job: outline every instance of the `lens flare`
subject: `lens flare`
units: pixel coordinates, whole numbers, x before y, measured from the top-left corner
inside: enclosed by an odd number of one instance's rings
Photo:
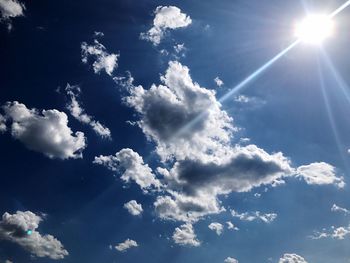
[[[302,21],[296,25],[295,30],[295,34],[298,39],[305,43],[312,44],[321,44],[324,40],[332,35],[334,31],[334,23],[329,15],[309,15]]]

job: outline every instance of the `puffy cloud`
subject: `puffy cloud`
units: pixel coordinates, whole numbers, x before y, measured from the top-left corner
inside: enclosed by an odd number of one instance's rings
[[[200,241],[198,241],[192,225],[193,224],[188,223],[181,225],[182,226],[176,228],[174,232],[172,237],[175,243],[184,246],[193,246],[195,247],[200,246]]]
[[[238,213],[234,210],[231,211],[232,216],[238,218],[243,221],[254,221],[259,220],[265,223],[270,223],[274,221],[277,217],[277,214],[273,213],[265,213],[267,214],[262,213],[259,211],[252,212]]]
[[[227,226],[228,229],[237,231],[240,229],[234,225],[231,221],[228,221],[226,222]]]
[[[130,201],[124,204],[124,208],[127,209],[130,214],[135,215],[133,216],[139,215],[143,212],[142,205],[137,203],[137,201],[133,200]]]
[[[24,16],[25,5],[22,3],[16,0],[0,0],[0,14],[1,12],[0,22],[3,21],[7,22],[8,28],[10,31],[12,27],[11,20],[13,18],[21,16]]]
[[[2,133],[6,131],[7,129],[6,125],[6,121],[3,115],[0,114],[0,133]]]
[[[176,61],[171,61],[165,75],[161,77],[162,84],[157,86],[153,84],[150,89],[146,90],[141,86],[133,86],[129,88],[130,96],[125,98],[126,103],[133,108],[140,114],[141,118],[139,125],[147,137],[156,142],[157,146],[156,150],[159,155],[164,160],[174,157],[178,160],[184,159],[188,157],[193,159],[200,158],[200,159],[217,158],[224,152],[229,151],[229,148],[225,145],[229,143],[232,131],[233,131],[232,120],[225,111],[220,110],[221,104],[215,99],[215,92],[201,87],[197,83],[193,82],[189,73],[189,69]],[[205,116],[202,115],[204,111]]]
[[[331,206],[331,211],[334,212],[341,212],[347,215],[350,214],[350,211],[348,209],[344,208],[343,208],[335,204],[333,204],[332,208]]]
[[[92,65],[95,73],[100,73],[100,71],[104,70],[107,74],[111,76],[113,72],[118,66],[118,62],[119,54],[108,53],[106,50],[105,46],[100,43],[99,42],[99,41],[95,39],[93,45],[89,45],[85,42],[84,41],[81,45],[82,55],[82,62],[86,64],[87,63],[88,63],[89,58],[93,58],[94,60],[93,64]]]
[[[221,235],[223,231],[223,225],[217,222],[214,222],[210,224],[209,223],[208,228],[216,232],[217,235]]]
[[[7,102],[3,107],[5,113],[5,117],[12,120],[11,129],[11,133],[13,137],[24,143],[27,148],[44,154],[50,158],[58,158],[62,159],[75,158],[81,158],[83,149],[86,147],[86,141],[83,132],[76,132],[74,135],[68,124],[68,119],[66,114],[57,110],[44,110],[40,111],[34,108],[29,110],[24,104],[15,101],[13,102]]]
[[[155,188],[160,188],[161,184],[159,180],[154,175],[151,168],[146,164],[144,162],[142,157],[131,149],[126,148],[118,152],[114,155],[105,156],[101,155],[95,158],[93,163],[105,166],[110,170],[114,171],[118,171],[123,170],[121,178],[126,183],[133,181],[140,186],[141,189],[145,191]]]
[[[335,228],[337,227],[332,226],[330,230],[323,229],[321,232],[316,232],[312,235],[310,237],[311,239],[315,239],[330,238],[341,240],[345,239],[346,236],[350,235],[350,224],[349,226],[342,227],[344,226],[339,227]]]
[[[32,254],[38,257],[48,257],[55,260],[62,259],[69,254],[64,248],[60,241],[51,235],[42,235],[36,230],[43,219],[42,217],[33,213],[29,211],[21,212],[23,211],[18,211],[14,214],[4,213],[0,222],[0,239],[4,239],[17,244]]]
[[[103,138],[106,138],[111,139],[111,133],[109,129],[103,125],[98,121],[94,120],[94,117],[88,115],[82,107],[78,99],[80,94],[81,94],[81,90],[79,86],[72,86],[68,84],[67,85],[65,89],[65,90],[70,99],[67,105],[67,108],[72,116],[79,121],[90,126],[96,133],[97,134]]]
[[[282,258],[279,259],[279,263],[307,263],[307,261],[302,257],[296,254],[284,254]]]
[[[115,246],[115,249],[121,252],[124,252],[129,249],[133,247],[138,247],[138,245],[136,241],[130,239],[126,239],[124,242],[120,243],[119,244]]]
[[[220,87],[224,85],[224,82],[217,76],[214,80],[214,81],[218,87]]]
[[[231,257],[227,257],[224,261],[226,263],[238,263],[238,260],[235,259]]]
[[[158,45],[164,37],[165,33],[170,29],[174,30],[175,29],[182,28],[186,27],[192,23],[191,18],[181,11],[178,7],[172,6],[158,6],[154,12],[155,16],[152,28],[146,32],[140,34],[140,38],[149,41],[153,43],[153,45]]]
[[[299,177],[305,180],[307,184],[314,185],[326,185],[331,184],[335,185],[340,188],[344,188],[345,184],[344,179],[343,177],[338,177],[336,174],[335,167],[327,163],[321,162],[315,162],[317,163],[312,163],[308,165],[301,166],[297,168],[297,173]]]

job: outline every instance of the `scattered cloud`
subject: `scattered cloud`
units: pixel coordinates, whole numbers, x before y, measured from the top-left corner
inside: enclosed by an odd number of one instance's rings
[[[115,246],[115,249],[121,252],[124,252],[129,249],[134,247],[138,247],[138,245],[136,241],[130,239],[126,239],[124,242],[120,243],[119,244]]]
[[[341,240],[345,239],[346,236],[350,235],[350,224],[349,226],[342,227],[344,226],[338,227],[336,227],[332,226],[330,230],[324,229],[321,231],[315,231],[313,235],[309,236],[312,239],[318,240],[316,239],[331,238]]]
[[[112,76],[113,71],[118,67],[118,62],[119,54],[108,53],[104,45],[102,45],[99,41],[95,39],[93,44],[91,45],[87,44],[86,42],[82,42],[81,46],[82,54],[82,61],[84,64],[88,63],[90,57],[94,59],[94,61],[92,65],[95,73],[97,74],[104,70],[108,75]]]
[[[332,208],[331,206],[331,211],[334,212],[341,212],[345,214],[345,215],[349,215],[350,214],[350,210],[349,210],[345,208],[343,208],[335,204],[333,204]]]
[[[0,239],[2,239],[15,243],[23,248],[33,255],[37,257],[48,257],[55,260],[62,259],[68,255],[68,251],[64,249],[64,248],[60,241],[51,235],[44,235],[40,234],[37,230],[41,221],[43,221],[42,217],[33,213],[29,211],[21,212],[23,211],[18,211],[14,214],[4,213],[0,222]]]
[[[224,85],[224,82],[217,76],[214,80],[214,81],[218,87],[220,87]]]
[[[173,29],[172,30],[186,27],[192,23],[192,21],[190,17],[181,11],[178,7],[172,6],[158,6],[154,12],[155,18],[154,16],[153,24],[152,28],[146,32],[140,34],[140,38],[152,42],[155,46],[159,45],[164,36],[169,29]]]
[[[234,230],[237,231],[240,229],[234,225],[231,221],[227,221],[226,224],[227,224],[227,228],[230,230]]]
[[[308,165],[301,166],[297,168],[297,176],[305,180],[307,184],[314,185],[328,185],[330,184],[335,185],[340,188],[344,188],[345,186],[344,178],[343,177],[339,177],[336,175],[336,171],[335,167],[327,163],[321,162],[315,162],[317,163],[312,163]]]
[[[176,44],[174,47],[175,52],[178,54],[186,50],[186,48],[184,44],[183,43],[181,44]]]
[[[16,17],[24,16],[25,5],[22,3],[16,0],[0,0],[0,14],[1,12],[0,22],[2,21],[6,22],[9,30],[13,29],[12,28],[12,26],[11,19],[12,19]]]
[[[188,223],[181,225],[182,226],[176,228],[173,234],[173,239],[175,243],[184,246],[193,246],[195,247],[200,246],[200,241],[198,241],[192,225],[193,224]]]
[[[98,135],[103,138],[111,139],[111,133],[109,129],[103,125],[98,121],[94,120],[94,117],[91,116],[87,114],[78,99],[81,93],[81,90],[79,86],[72,86],[68,84],[67,85],[65,89],[66,92],[69,97],[69,101],[67,105],[66,106],[72,116],[79,121],[90,126],[96,133]]]
[[[274,221],[277,217],[277,214],[273,213],[265,213],[267,214],[262,213],[259,211],[251,212],[239,213],[234,210],[231,210],[231,212],[232,216],[238,218],[243,221],[255,221],[259,220],[265,223],[270,223]]]
[[[282,258],[279,259],[279,263],[307,263],[307,261],[302,257],[296,254],[284,254]]]
[[[24,104],[15,101],[13,102],[8,102],[2,106],[5,112],[5,117],[13,122],[12,123],[10,128],[12,136],[22,142],[28,149],[43,153],[50,158],[58,158],[62,159],[75,158],[82,158],[82,152],[86,146],[86,140],[83,132],[76,132],[74,135],[68,124],[68,119],[66,114],[57,110],[44,110],[40,111],[34,108],[32,109],[27,108]]]
[[[128,210],[129,213],[135,216],[139,215],[143,212],[142,205],[137,203],[137,201],[136,200],[132,200],[124,204],[124,208]]]
[[[146,192],[151,189],[157,188],[158,189],[161,185],[160,181],[156,178],[151,169],[148,165],[144,163],[143,158],[137,153],[130,149],[126,148],[118,152],[114,155],[105,156],[101,155],[94,159],[93,163],[105,166],[107,169],[114,171],[118,171],[122,173],[121,179],[127,183],[133,181],[140,186],[140,188]]]
[[[238,260],[235,259],[231,257],[227,257],[224,261],[226,263],[238,263]]]
[[[216,232],[217,235],[221,235],[222,234],[224,229],[223,225],[217,222],[214,222],[210,224],[209,223],[208,228]]]
[[[244,95],[239,95],[235,97],[234,96],[234,101],[240,103],[247,103],[251,102],[252,98],[248,97]]]
[[[6,120],[3,115],[0,114],[0,133],[2,133],[6,131],[7,129],[6,124]]]

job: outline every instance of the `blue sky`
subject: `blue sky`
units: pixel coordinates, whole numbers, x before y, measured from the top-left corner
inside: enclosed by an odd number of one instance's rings
[[[262,1],[136,1],[132,0],[68,1],[48,1],[0,0],[0,40],[1,73],[0,116],[1,181],[0,188],[0,262],[68,262],[147,262],[306,263],[350,263],[349,239],[350,229],[349,175],[350,169],[350,123],[348,117],[350,98],[350,62],[348,55],[350,2],[338,0]],[[284,50],[297,40],[294,25],[310,14],[330,14],[345,3],[344,8],[332,18],[334,33],[317,46],[301,40],[289,51]],[[262,71],[258,70],[278,54],[284,54]]]

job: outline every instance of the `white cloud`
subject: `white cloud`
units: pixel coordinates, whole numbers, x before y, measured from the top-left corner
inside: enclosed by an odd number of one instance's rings
[[[106,138],[111,139],[111,133],[109,129],[103,125],[98,121],[94,120],[94,117],[91,116],[87,114],[78,100],[80,93],[81,95],[81,90],[79,86],[72,86],[68,84],[67,85],[65,89],[65,90],[70,100],[67,105],[67,109],[69,110],[71,115],[79,121],[90,126],[96,133],[97,134],[103,138]]]
[[[234,96],[234,100],[235,102],[244,103],[249,103],[252,99],[244,95],[239,95],[235,97]]]
[[[3,21],[5,21],[7,23],[9,31],[12,28],[11,19],[17,17],[24,16],[25,5],[22,3],[16,0],[0,0],[0,14],[1,12],[0,22]]]
[[[153,43],[153,45],[158,45],[164,37],[165,33],[170,29],[175,29],[182,28],[186,27],[192,23],[191,18],[181,11],[178,7],[172,6],[158,6],[154,12],[155,16],[152,28],[146,32],[140,34],[140,38],[149,41]]]
[[[217,76],[214,80],[214,81],[218,87],[222,87],[220,86],[224,85],[224,82]]]
[[[238,260],[235,259],[231,257],[227,257],[224,261],[226,263],[238,263]]]
[[[331,211],[334,212],[341,212],[345,214],[345,215],[349,215],[350,213],[350,211],[348,209],[344,208],[341,207],[335,204],[333,204],[332,208],[331,206]]]
[[[312,235],[309,237],[312,239],[316,239],[331,238],[341,240],[345,239],[346,236],[350,235],[350,224],[349,226],[345,226],[337,227],[332,226],[330,230],[324,229],[323,230],[319,232],[317,231]]]
[[[128,210],[129,213],[135,216],[139,215],[143,212],[142,205],[137,203],[137,201],[136,200],[132,200],[124,204],[124,208]]]
[[[113,171],[119,171],[123,169],[121,179],[128,184],[131,180],[138,184],[142,190],[146,191],[150,189],[160,188],[161,184],[159,180],[155,176],[152,171],[152,170],[148,165],[144,163],[143,158],[137,153],[130,149],[126,148],[118,152],[114,155],[105,156],[101,155],[94,159],[93,163],[97,164],[102,165]]]
[[[193,246],[195,247],[200,246],[200,241],[198,241],[192,225],[193,224],[187,223],[182,225],[181,226],[176,228],[173,234],[173,237],[172,237],[175,243],[184,246]]]
[[[158,197],[154,204],[156,212],[160,218],[193,223],[207,215],[216,214],[226,210],[220,204],[219,196],[233,192],[247,192],[257,187],[264,186],[277,186],[284,182],[285,178],[295,176],[297,170],[292,167],[289,159],[280,152],[270,154],[255,145],[240,146],[231,144],[233,134],[237,130],[233,125],[233,121],[222,108],[215,96],[215,91],[208,90],[192,80],[188,68],[177,61],[171,61],[166,72],[161,78],[161,85],[154,84],[148,89],[134,85],[131,77],[121,83],[128,91],[130,95],[124,98],[125,103],[134,108],[140,117],[138,124],[147,138],[156,143],[156,152],[167,169],[158,166],[157,172],[163,176],[162,183],[166,186],[164,195]],[[273,221],[275,214],[255,214],[257,218],[265,222]]]
[[[176,44],[174,47],[175,52],[178,54],[186,50],[186,48],[184,44],[183,43],[181,44]]]
[[[141,86],[134,86],[130,87],[130,96],[125,98],[126,103],[133,108],[140,114],[141,118],[139,125],[147,137],[156,142],[157,146],[156,151],[163,160],[169,159],[174,157],[178,160],[189,158],[212,159],[218,158],[224,152],[229,151],[229,146],[224,146],[230,142],[231,133],[233,132],[232,119],[228,116],[226,112],[220,109],[221,105],[215,98],[215,92],[201,87],[191,79],[188,68],[175,61],[171,61],[165,75],[161,77],[162,84],[157,86],[154,83],[151,88],[146,90]],[[206,115],[205,118],[198,118],[204,111]]]
[[[265,223],[270,223],[274,221],[277,217],[277,214],[273,213],[265,213],[267,214],[262,213],[259,211],[251,212],[239,213],[234,210],[231,211],[232,216],[238,218],[243,221],[254,221],[259,220]]]
[[[217,235],[221,235],[223,231],[223,225],[217,222],[214,222],[210,224],[209,223],[208,228],[216,232]]]
[[[338,177],[336,174],[335,167],[329,164],[322,162],[319,162],[315,163],[311,163],[311,164],[298,167],[296,172],[297,172],[298,177],[299,177],[305,180],[307,184],[314,185],[326,185],[331,184],[335,185],[340,188],[344,188],[345,186],[344,178],[342,177]]]
[[[36,230],[43,219],[42,217],[33,213],[29,211],[21,212],[23,211],[18,211],[14,214],[4,213],[0,222],[0,239],[4,239],[17,244],[32,254],[38,257],[48,257],[55,260],[62,259],[69,254],[64,248],[60,241],[51,235],[42,235]]]
[[[119,54],[108,53],[106,50],[105,46],[100,43],[99,42],[99,41],[95,39],[93,45],[89,45],[85,42],[84,41],[81,45],[82,55],[82,62],[86,64],[88,61],[90,57],[94,58],[94,61],[92,65],[95,73],[100,73],[100,71],[104,70],[107,74],[111,76],[113,72],[118,66],[118,62]]]
[[[307,261],[302,257],[296,254],[284,254],[282,258],[279,259],[279,263],[307,263]]]
[[[234,225],[231,221],[228,221],[226,222],[227,226],[228,229],[237,231],[240,229]]]
[[[6,120],[3,115],[0,114],[0,133],[2,133],[6,131],[7,129],[6,124]]]
[[[57,110],[44,110],[40,111],[34,108],[29,110],[24,104],[15,101],[13,102],[7,102],[3,107],[6,118],[12,120],[11,128],[11,133],[13,137],[24,143],[27,148],[44,154],[50,158],[58,158],[62,159],[75,158],[81,158],[83,149],[86,147],[86,141],[83,132],[76,132],[74,135],[68,124],[68,119],[66,114]]]
[[[119,244],[115,246],[115,249],[121,252],[124,252],[129,249],[133,247],[138,247],[138,245],[136,241],[130,239],[126,239],[124,242],[120,243]]]

